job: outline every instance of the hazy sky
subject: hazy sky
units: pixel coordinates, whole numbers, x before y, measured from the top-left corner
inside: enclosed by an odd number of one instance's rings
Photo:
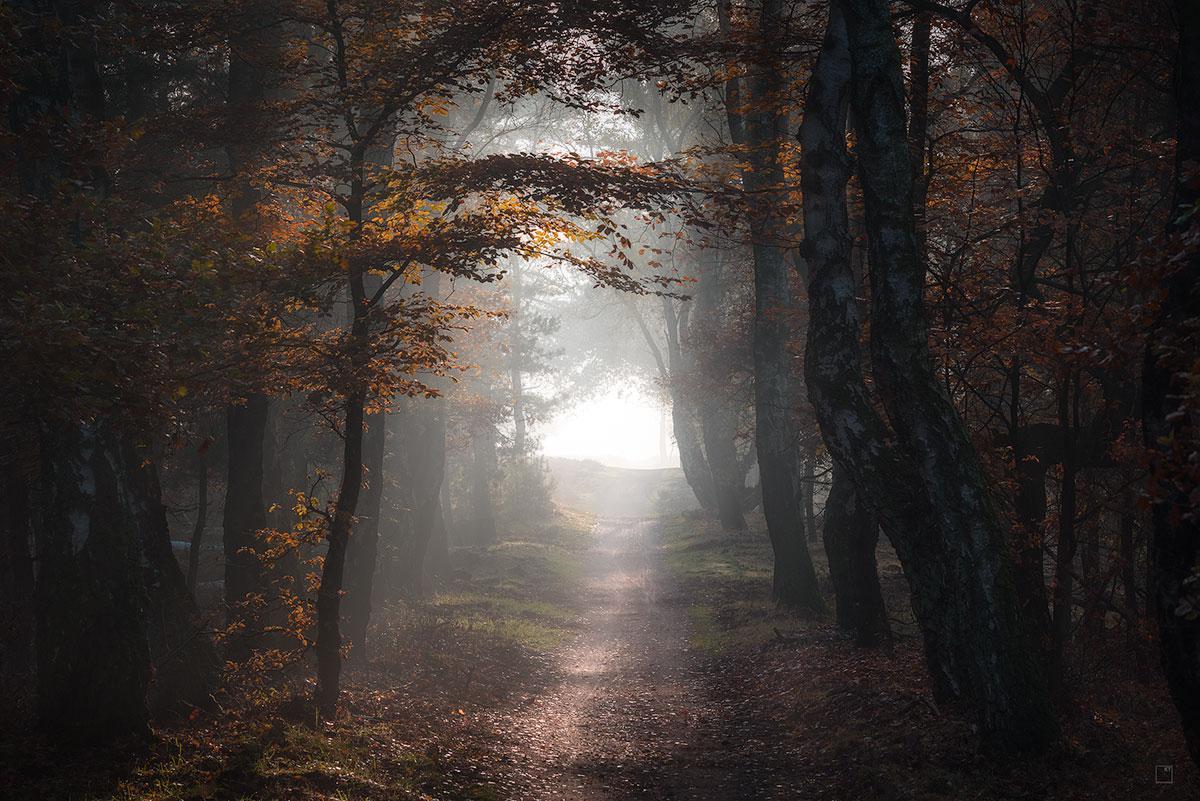
[[[671,420],[669,410],[665,412],[658,401],[639,392],[627,389],[620,391],[613,389],[606,393],[568,408],[557,417],[547,422],[542,431],[543,451],[548,456],[591,459],[613,466],[652,468],[678,465],[677,451],[670,435]],[[660,450],[661,427],[665,424],[667,458],[663,460]]]

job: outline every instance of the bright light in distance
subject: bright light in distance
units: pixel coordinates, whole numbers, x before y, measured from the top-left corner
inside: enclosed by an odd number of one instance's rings
[[[670,435],[671,425],[670,410],[664,410],[659,401],[634,390],[619,391],[614,389],[606,393],[579,403],[547,422],[542,431],[543,451],[544,455],[576,459],[591,459],[610,466],[633,468],[678,467],[677,449]]]

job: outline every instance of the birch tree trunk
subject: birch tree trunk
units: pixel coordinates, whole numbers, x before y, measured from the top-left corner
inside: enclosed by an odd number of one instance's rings
[[[942,545],[954,627],[951,634],[984,736],[999,747],[1040,750],[1057,738],[1057,727],[1036,636],[1021,610],[1011,560],[978,457],[959,416],[932,366],[924,304],[924,267],[919,258],[912,204],[912,176],[905,124],[906,101],[889,4],[883,0],[845,0],[846,18],[852,65],[852,105],[858,133],[858,165],[865,205],[872,284],[872,368],[886,411],[900,443],[915,463]]]

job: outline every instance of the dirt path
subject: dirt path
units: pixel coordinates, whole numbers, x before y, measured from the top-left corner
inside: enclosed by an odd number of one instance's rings
[[[561,681],[523,707],[511,720],[499,721],[511,767],[518,774],[523,798],[603,800],[640,798],[671,799],[754,799],[761,795],[744,759],[747,733],[734,704],[716,700],[703,671],[704,658],[688,647],[687,605],[671,592],[659,558],[657,520],[613,517],[597,522],[590,556],[584,632],[558,656]]]

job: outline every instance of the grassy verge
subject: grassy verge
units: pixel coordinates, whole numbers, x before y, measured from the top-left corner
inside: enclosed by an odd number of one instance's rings
[[[744,532],[726,532],[714,521],[693,515],[679,515],[664,520],[662,544],[665,564],[677,585],[676,590],[688,605],[691,628],[690,638],[693,646],[716,656],[744,646],[753,646],[791,635],[812,625],[811,620],[778,609],[771,598],[772,554],[762,517],[751,517],[749,530]]]
[[[560,511],[549,524],[540,526],[512,526],[502,541],[484,548],[458,549],[454,555],[455,568],[451,581],[432,597],[429,604],[409,610],[433,619],[435,625],[448,625],[508,640],[517,645],[540,651],[553,650],[576,632],[578,588],[584,579],[584,554],[594,520],[589,515]]]

